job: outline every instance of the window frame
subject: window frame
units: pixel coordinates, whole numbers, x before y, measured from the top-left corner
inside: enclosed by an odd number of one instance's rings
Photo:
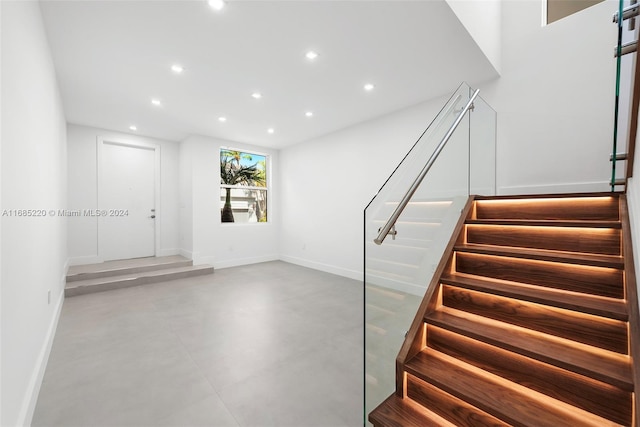
[[[219,177],[219,186],[220,214],[220,222],[224,225],[228,224],[239,225],[269,224],[271,221],[269,211],[270,211],[271,173],[271,155],[267,153],[252,150],[242,149],[236,147],[220,146],[218,151],[219,157],[221,160],[223,152],[238,152],[241,156],[245,154],[250,156],[264,158],[264,170],[265,186],[253,186],[237,184],[233,185],[222,183],[222,176]],[[264,222],[259,220],[254,221],[236,221],[230,222],[222,221],[222,212],[225,201],[223,191],[225,188],[247,191],[262,191],[265,195],[265,209],[266,213]],[[232,207],[232,212],[235,212]]]

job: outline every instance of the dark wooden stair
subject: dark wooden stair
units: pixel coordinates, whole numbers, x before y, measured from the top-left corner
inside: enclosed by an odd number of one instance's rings
[[[375,426],[583,426],[637,426],[634,361],[637,350],[638,316],[637,297],[625,196],[617,193],[562,196],[471,198],[426,294],[397,359],[396,392],[369,414],[369,421]]]

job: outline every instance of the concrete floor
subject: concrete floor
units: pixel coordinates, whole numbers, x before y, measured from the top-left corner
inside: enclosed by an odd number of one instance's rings
[[[218,270],[212,275],[73,297],[65,301],[33,420],[34,426],[363,426],[363,290],[361,282],[281,262],[259,264]]]

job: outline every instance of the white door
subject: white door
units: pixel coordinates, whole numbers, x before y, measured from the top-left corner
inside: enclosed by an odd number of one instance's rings
[[[155,176],[156,154],[154,148],[123,145],[106,141],[99,141],[99,160],[98,205],[99,209],[98,224],[98,236],[99,256],[104,260],[126,259],[155,256]]]

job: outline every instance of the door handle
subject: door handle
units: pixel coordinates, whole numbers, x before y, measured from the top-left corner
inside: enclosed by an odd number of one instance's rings
[[[148,218],[154,219],[157,217],[154,215],[152,215]]]

